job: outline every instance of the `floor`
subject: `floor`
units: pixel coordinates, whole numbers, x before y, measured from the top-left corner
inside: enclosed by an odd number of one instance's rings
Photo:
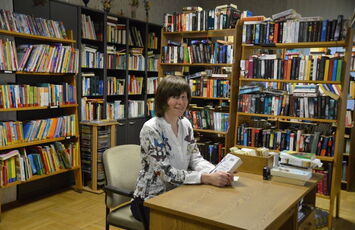
[[[81,229],[90,230],[104,230],[104,216],[105,211],[103,194],[98,195],[87,192],[78,193],[72,190],[67,190],[47,197],[3,211],[1,218],[0,230],[77,230]],[[334,229],[355,229],[355,192],[349,192],[341,191],[341,201],[340,218],[335,221]],[[327,200],[317,199],[317,205],[326,209]],[[118,228],[111,227],[110,230],[117,230]]]

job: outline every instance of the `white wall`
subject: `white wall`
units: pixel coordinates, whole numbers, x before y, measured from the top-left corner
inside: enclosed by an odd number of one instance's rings
[[[0,8],[2,9],[11,10],[11,11],[13,10],[13,6],[12,1],[6,0],[0,0]]]
[[[164,13],[173,12],[180,12],[184,6],[195,5],[197,1],[195,0],[151,0],[151,7],[149,13],[149,21],[153,23],[159,24],[163,24],[163,17]],[[112,7],[110,13],[117,14],[119,15],[122,10],[124,16],[131,17],[131,8],[129,4],[131,2],[128,0],[112,0]],[[145,12],[143,4],[143,0],[139,0],[139,7],[136,13],[136,18],[140,20],[145,20]],[[89,0],[88,7],[102,10],[103,9],[101,0]],[[73,3],[72,4],[84,6],[83,0],[59,0],[63,2]]]
[[[238,8],[242,10],[248,10],[252,11],[254,15],[264,15],[268,17],[274,14],[291,8],[294,9],[303,16],[321,16],[325,19],[335,19],[339,14],[343,14],[347,18],[351,17],[352,14],[355,7],[355,0],[237,0],[197,0],[198,5],[205,9],[213,8],[218,5],[226,3],[233,3],[237,4]]]

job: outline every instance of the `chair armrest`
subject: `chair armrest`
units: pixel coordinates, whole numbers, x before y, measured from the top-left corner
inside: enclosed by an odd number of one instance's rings
[[[107,192],[107,191],[122,195],[130,197],[134,198],[133,197],[133,191],[130,191],[118,188],[113,186],[107,185],[104,188],[105,192]]]

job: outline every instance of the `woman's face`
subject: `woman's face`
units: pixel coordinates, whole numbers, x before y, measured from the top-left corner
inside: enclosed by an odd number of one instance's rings
[[[165,112],[166,115],[178,117],[183,116],[183,115],[186,110],[188,103],[188,99],[186,91],[179,96],[175,96],[169,97],[167,103],[168,107],[166,111]]]

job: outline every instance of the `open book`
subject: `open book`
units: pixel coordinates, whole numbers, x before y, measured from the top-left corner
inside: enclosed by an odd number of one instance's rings
[[[241,159],[239,157],[229,153],[217,164],[215,168],[210,171],[210,173],[218,172],[219,171],[232,173],[243,163]]]

